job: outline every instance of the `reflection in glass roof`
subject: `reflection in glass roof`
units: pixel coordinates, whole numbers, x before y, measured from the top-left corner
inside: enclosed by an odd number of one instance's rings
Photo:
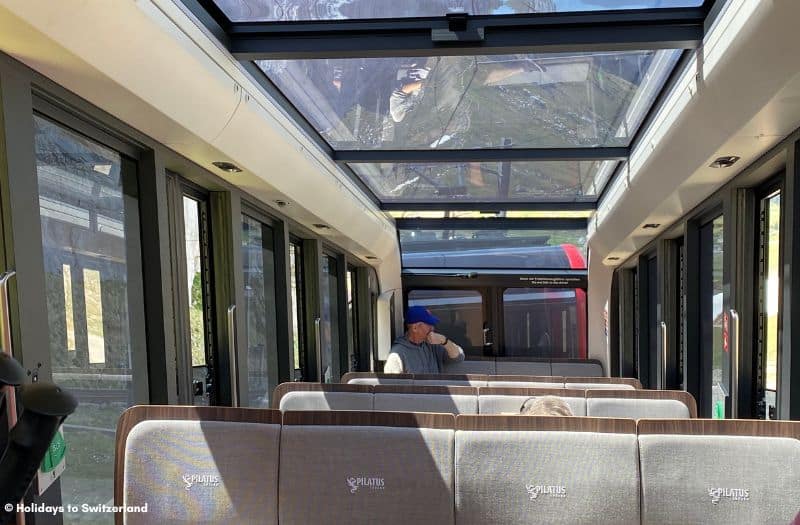
[[[566,200],[596,196],[595,180],[599,172],[611,172],[616,165],[617,161],[589,162],[511,162],[436,164],[350,164],[351,169],[370,186],[373,191],[382,201],[403,200],[455,201],[474,200],[484,201],[521,199],[526,200],[548,198]]]
[[[434,211],[390,211],[384,212],[390,217],[397,219],[412,219],[427,218],[431,219],[454,218],[496,218],[500,217],[509,218],[537,218],[542,219],[565,218],[588,218],[592,216],[594,212],[593,210],[580,210],[576,211],[564,210],[531,211],[525,210],[495,212],[443,210]]]
[[[498,229],[476,230],[415,230],[403,229],[399,231],[402,257],[402,267],[407,268],[494,268],[565,269],[586,268],[586,230],[506,230]]]
[[[628,146],[680,55],[679,50],[654,51],[648,51],[411,58],[376,58],[257,61],[258,65],[334,149],[428,149],[606,147]]]
[[[697,7],[703,5],[703,0],[399,0],[214,0],[229,19],[234,22],[265,21],[310,20],[426,17],[441,16],[453,12],[466,12],[473,15],[492,15],[611,10],[681,7]]]

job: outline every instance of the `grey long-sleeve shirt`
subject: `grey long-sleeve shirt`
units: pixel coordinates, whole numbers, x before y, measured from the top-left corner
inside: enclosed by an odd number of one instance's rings
[[[418,345],[409,341],[404,335],[396,339],[391,349],[384,369],[384,373],[402,373],[435,374],[441,373],[444,362],[459,362],[465,359],[463,351],[457,358],[451,358],[443,345],[434,345],[424,342]]]

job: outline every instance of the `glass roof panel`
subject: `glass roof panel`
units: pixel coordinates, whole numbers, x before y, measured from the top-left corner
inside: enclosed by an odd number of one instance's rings
[[[599,162],[561,161],[550,162],[435,163],[431,164],[412,163],[406,164],[350,164],[351,169],[368,184],[381,201],[406,200],[444,201],[449,202],[466,201],[527,200],[549,198],[563,201],[597,196],[599,188],[595,188],[595,181],[600,173],[611,173],[617,164],[616,160]]]
[[[414,149],[531,148],[610,147],[628,146],[680,55],[678,50],[645,51],[412,58],[373,58],[257,61],[259,67],[333,147],[340,150]]]
[[[283,0],[215,0],[216,4],[232,22],[310,20],[428,17],[441,16],[453,12],[466,12],[476,15],[489,15],[522,14],[546,12],[566,12],[681,7],[700,7],[704,0],[477,0]]]
[[[453,230],[420,230],[403,229],[399,230],[403,268],[461,268],[578,269],[586,268],[586,230],[519,230],[515,229]]]

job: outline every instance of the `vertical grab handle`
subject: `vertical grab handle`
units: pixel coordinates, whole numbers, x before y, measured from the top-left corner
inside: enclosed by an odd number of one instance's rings
[[[0,275],[0,352],[13,358],[13,352],[11,336],[10,315],[10,307],[8,291],[8,287],[10,278],[16,275],[16,271],[10,270]],[[13,387],[9,386],[6,390],[8,428],[10,429],[16,424],[18,415],[15,391]]]
[[[228,345],[230,354],[231,374],[231,401],[233,407],[240,407],[239,392],[239,376],[238,355],[236,342],[236,327],[235,318],[236,304],[228,306],[227,315]]]
[[[665,321],[661,321],[659,327],[660,325],[661,336],[662,356],[662,389],[668,389],[667,380],[667,350],[668,338],[667,325]]]
[[[13,357],[10,321],[10,310],[8,294],[8,286],[10,278],[16,275],[15,271],[11,270],[0,275],[0,339],[1,351]]]
[[[321,319],[317,317],[314,321],[315,333],[315,347],[317,367],[317,380],[320,382],[324,382],[324,378],[322,374],[321,347],[322,346],[320,329],[321,325]]]
[[[740,325],[738,312],[734,309],[730,309],[731,326],[730,331],[730,338],[733,340],[730,342],[731,360],[731,418],[738,418],[739,370],[739,356],[740,332],[739,334]]]

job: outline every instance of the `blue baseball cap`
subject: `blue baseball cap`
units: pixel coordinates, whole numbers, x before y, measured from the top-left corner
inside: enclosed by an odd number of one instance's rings
[[[422,306],[410,306],[406,312],[405,317],[405,324],[413,324],[418,322],[422,322],[434,326],[439,323],[439,319],[432,314],[428,309]]]

